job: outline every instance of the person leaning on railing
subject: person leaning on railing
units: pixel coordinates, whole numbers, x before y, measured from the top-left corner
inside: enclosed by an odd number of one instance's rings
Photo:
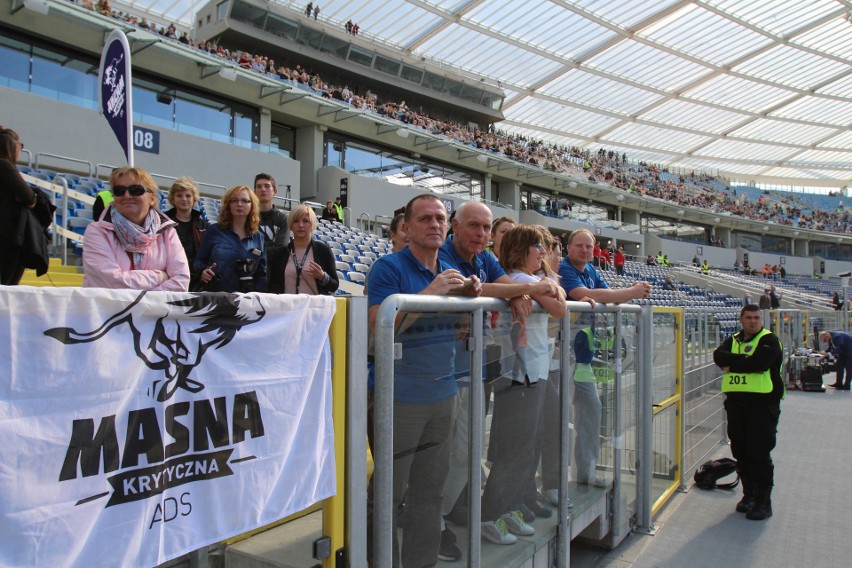
[[[596,237],[587,229],[578,229],[569,236],[567,255],[559,267],[561,282],[569,300],[580,301],[593,301],[603,303],[620,303],[647,297],[651,291],[651,286],[646,282],[635,282],[632,286],[618,289],[611,289],[591,264]],[[584,367],[577,365],[573,378],[575,390],[574,401],[574,421],[576,436],[574,451],[577,482],[602,487],[607,485],[608,481],[597,475],[596,471],[600,448],[599,438],[602,410],[595,377],[590,373],[584,373]]]

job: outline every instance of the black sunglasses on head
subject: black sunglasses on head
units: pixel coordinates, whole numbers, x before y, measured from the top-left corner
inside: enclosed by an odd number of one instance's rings
[[[127,192],[129,192],[131,196],[141,196],[145,194],[147,190],[144,186],[139,184],[138,184],[128,186],[116,185],[112,187],[112,192],[114,196],[119,197],[123,196]]]

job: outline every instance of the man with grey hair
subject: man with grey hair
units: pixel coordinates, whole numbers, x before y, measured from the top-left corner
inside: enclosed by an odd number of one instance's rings
[[[442,261],[455,268],[466,277],[476,277],[482,284],[482,296],[510,299],[516,319],[523,321],[531,309],[531,302],[523,296],[540,295],[559,297],[558,286],[552,280],[544,279],[534,284],[516,283],[502,269],[493,254],[486,250],[491,235],[492,212],[484,203],[472,201],[466,201],[456,208],[452,223],[453,234],[440,248],[439,257]],[[470,419],[469,404],[470,388],[470,376],[469,355],[460,344],[456,347],[456,375],[459,387],[460,405],[452,438],[450,470],[444,489],[442,512],[445,516],[450,512],[466,485],[469,457],[468,447]],[[482,537],[500,544],[513,544],[517,539],[508,531],[521,528],[499,522],[483,523]],[[552,512],[537,501],[536,487],[532,487],[526,492],[525,503],[516,504],[531,511],[534,516],[549,517]],[[444,529],[442,533],[441,560],[455,560],[461,557],[454,547],[454,537],[449,529]]]

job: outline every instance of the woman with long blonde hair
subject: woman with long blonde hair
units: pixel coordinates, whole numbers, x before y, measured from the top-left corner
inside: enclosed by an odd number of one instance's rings
[[[218,223],[211,225],[205,234],[194,263],[194,268],[200,272],[200,284],[204,291],[247,292],[256,291],[265,292],[267,288],[267,260],[263,234],[259,230],[260,219],[258,199],[253,191],[245,185],[237,185],[227,190],[223,197]]]

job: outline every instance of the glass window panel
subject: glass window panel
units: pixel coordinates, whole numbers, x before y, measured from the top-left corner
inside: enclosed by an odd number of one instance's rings
[[[272,123],[271,128],[271,142],[272,150],[290,157],[295,157],[295,129],[278,123]]]
[[[461,90],[460,97],[465,100],[473,102],[478,104],[482,100],[483,94],[483,90],[480,88],[462,84]]]
[[[401,63],[378,55],[375,58],[374,66],[377,70],[393,75],[398,75],[401,67]]]
[[[19,43],[4,38],[0,38],[0,59],[3,63],[0,66],[0,85],[25,91],[29,91],[29,82],[30,62],[29,47]]]
[[[445,92],[450,95],[456,97],[461,97],[461,94],[463,86],[462,83],[448,79],[447,79],[445,87]]]
[[[86,73],[93,69],[92,65],[35,47],[33,51],[32,72],[32,91],[42,95],[89,108],[95,108],[97,97],[97,76]]]
[[[231,12],[231,18],[251,25],[258,28],[263,28],[265,19],[267,14],[266,10],[238,0],[234,2]]]
[[[502,106],[503,98],[501,96],[484,91],[483,95],[482,104],[495,110],[499,110]]]
[[[357,47],[351,45],[348,60],[369,67],[372,65],[373,55],[371,52]]]
[[[420,84],[423,78],[424,71],[409,66],[403,65],[402,70],[400,75],[402,78],[415,83]]]
[[[285,19],[270,13],[266,21],[266,31],[267,31],[277,36],[291,40],[295,40],[299,28],[298,24],[289,20]]]
[[[256,142],[258,138],[255,129],[255,121],[253,121],[251,117],[243,115],[242,113],[235,112],[234,117],[234,139],[249,142]]]
[[[376,173],[381,171],[381,157],[373,151],[351,144],[346,145],[344,160],[344,167],[347,171],[361,175],[373,177]]]
[[[174,129],[174,108],[173,91],[168,91],[171,98],[167,103],[166,98],[162,96],[162,89],[157,89],[155,85],[142,81],[134,80],[132,92],[133,100],[134,120],[171,129]]]
[[[332,139],[327,139],[325,147],[324,166],[333,166],[343,168],[344,166],[344,143],[340,141]]]
[[[332,53],[344,59],[346,58],[350,45],[349,43],[329,35],[326,35],[322,40],[321,51],[328,53]]]
[[[303,26],[299,28],[296,39],[297,43],[316,49],[319,49],[322,42],[323,33],[317,30],[316,30]]]
[[[429,72],[425,72],[422,83],[426,87],[441,92],[443,91],[446,79],[442,76]]]
[[[225,142],[231,142],[231,115],[230,108],[223,106],[215,107],[193,95],[185,93],[179,93],[175,101],[175,120],[178,130],[201,136],[209,137]]]
[[[230,3],[227,1],[218,4],[216,9],[216,13],[217,21],[221,21],[227,17]]]
[[[381,173],[383,177],[395,175],[401,175],[399,174],[410,176],[415,167],[414,161],[400,156],[385,154],[381,155],[382,163]]]
[[[812,256],[819,256],[831,260],[852,260],[852,247],[845,245],[814,241],[811,242],[812,250]]]

